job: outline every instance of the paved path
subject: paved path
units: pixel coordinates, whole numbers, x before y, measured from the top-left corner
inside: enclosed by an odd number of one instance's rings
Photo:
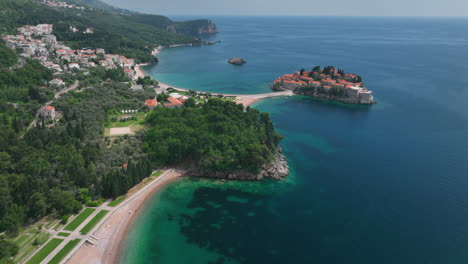
[[[76,239],[80,239],[80,241],[74,248],[60,263],[65,263],[86,243],[96,246],[102,251],[101,260],[105,257],[104,252],[108,251],[108,246],[118,246],[118,244],[112,243],[112,240],[120,234],[114,230],[121,228],[131,219],[128,215],[134,210],[132,202],[138,199],[144,199],[148,194],[152,192],[155,186],[179,176],[184,172],[177,172],[171,169],[167,171],[134,193],[120,204],[115,207],[108,206],[109,201],[104,202],[101,206],[95,208],[96,210],[89,216],[73,231],[69,231],[64,229],[67,225],[65,225],[56,231],[48,231],[51,233],[51,237],[43,245],[33,252],[19,263],[25,263],[48,243],[51,239],[55,238],[64,239],[41,263],[44,264],[48,263],[59,251],[65,247],[68,242]],[[109,211],[106,215],[87,235],[81,235],[80,230],[90,222],[101,210],[105,210]],[[113,232],[97,232],[105,222],[107,228],[112,224],[112,229],[108,229]],[[118,223],[109,223],[108,219],[115,214],[123,216],[118,218]],[[60,232],[68,233],[71,234],[67,237],[58,236]],[[68,224],[75,219],[81,212],[69,219]]]
[[[82,263],[115,263],[122,238],[125,236],[128,227],[136,213],[148,197],[163,184],[183,175],[183,171],[177,171],[170,169],[134,193],[128,198],[116,207],[111,207],[106,210],[111,211],[91,231],[87,237],[88,241],[94,242],[93,244],[85,243],[85,240],[81,241],[74,249],[61,263],[81,264]]]
[[[41,110],[42,108],[51,104],[63,94],[75,89],[79,86],[79,82],[77,79],[74,84],[70,86],[55,93],[54,98],[51,100],[47,102],[39,108],[34,119],[33,120],[28,126],[26,130],[26,132],[30,130],[36,123],[40,115]],[[22,138],[24,135],[24,134],[20,137]]]
[[[220,95],[228,97],[236,97],[238,100],[247,98],[252,99],[258,99],[256,100],[267,98],[283,96],[289,96],[293,95],[293,92],[289,90],[285,91],[275,92],[260,94],[253,94],[249,95],[245,94],[246,95],[233,94],[215,93],[196,91],[199,93],[210,93],[210,94],[215,96]],[[159,83],[159,87],[165,90],[170,87],[176,90],[181,91],[187,92],[191,90],[190,89],[186,89],[174,87],[167,84],[161,83]]]

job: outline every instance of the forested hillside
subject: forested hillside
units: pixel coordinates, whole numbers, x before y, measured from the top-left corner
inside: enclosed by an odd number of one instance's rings
[[[14,66],[17,63],[18,59],[14,50],[10,49],[5,46],[3,42],[0,42],[0,69],[2,68]]]
[[[152,128],[146,133],[145,138],[144,150],[148,152],[149,156],[154,163],[160,165],[170,165],[186,162],[192,163],[203,170],[221,172],[242,170],[252,172],[259,172],[262,165],[271,160],[277,151],[277,147],[281,137],[275,132],[268,113],[260,113],[257,109],[249,108],[245,111],[242,105],[218,99],[211,99],[200,107],[190,107],[179,109],[160,108],[150,114],[147,118],[147,122]]]
[[[163,45],[193,43],[199,43],[198,39],[192,36],[169,32],[167,27],[172,22],[165,17],[153,15],[126,15],[98,9],[87,9],[83,10],[63,8],[53,8],[36,2],[32,0],[1,0],[0,5],[0,34],[16,34],[16,28],[26,24],[33,25],[43,23],[54,24],[54,33],[60,41],[64,41],[73,48],[81,48],[85,47],[96,48],[104,48],[107,53],[122,54],[139,62],[152,60],[151,51],[156,45]],[[83,31],[87,28],[94,28],[94,34],[84,34]],[[71,32],[70,26],[76,27],[79,31]],[[193,27],[199,27],[201,22],[194,22]],[[190,28],[190,21],[183,27]],[[184,30],[184,32],[197,31],[193,30]]]
[[[128,184],[120,190],[125,191],[143,178],[149,175],[151,171],[146,154],[141,151],[141,142],[139,137],[124,138],[113,142],[103,136],[104,125],[107,121],[109,111],[119,111],[119,109],[137,109],[141,107],[141,103],[147,96],[143,93],[135,93],[128,89],[128,84],[113,83],[101,84],[104,75],[99,71],[90,76],[80,77],[85,89],[81,92],[70,92],[64,95],[54,104],[56,109],[64,114],[59,126],[46,128],[43,124],[32,129],[21,139],[18,135],[24,131],[18,124],[18,119],[24,110],[21,106],[15,107],[1,98],[0,104],[0,232],[7,231],[8,234],[14,234],[22,224],[30,220],[35,220],[47,214],[51,214],[59,217],[77,212],[83,203],[103,196],[108,197],[114,193],[106,193],[103,184],[103,175],[113,172],[118,174],[115,179],[126,182],[127,177],[131,177]],[[137,176],[119,166],[129,162],[139,170]]]

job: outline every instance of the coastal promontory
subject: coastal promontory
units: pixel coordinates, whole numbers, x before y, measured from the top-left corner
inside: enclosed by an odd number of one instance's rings
[[[361,76],[351,73],[347,73],[340,69],[331,66],[327,66],[322,69],[319,65],[308,71],[302,69],[292,74],[286,74],[276,79],[273,83],[271,87],[273,90],[278,91],[290,90],[297,94],[309,96],[317,98],[353,104],[365,104],[369,105],[374,103],[374,99],[371,91],[366,89]]]
[[[153,164],[157,166],[168,166],[183,167],[191,175],[196,176],[238,180],[258,180],[268,177],[280,180],[290,174],[286,159],[278,145],[282,138],[275,130],[268,114],[249,107],[245,111],[243,106],[232,102],[219,99],[210,99],[205,103],[193,106],[188,105],[184,108],[157,108],[145,119],[150,128],[145,135],[145,142],[143,148],[148,154]]]

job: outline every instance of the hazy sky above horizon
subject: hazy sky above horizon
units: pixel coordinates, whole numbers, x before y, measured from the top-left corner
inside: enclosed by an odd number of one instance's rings
[[[468,16],[468,0],[355,0],[335,0],[331,1],[305,0],[286,1],[280,0],[233,0],[229,1],[217,0],[102,0],[108,3],[118,7],[141,12],[165,15],[327,15],[350,16]]]

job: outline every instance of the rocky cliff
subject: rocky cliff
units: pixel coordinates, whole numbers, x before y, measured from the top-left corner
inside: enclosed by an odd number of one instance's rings
[[[194,20],[181,22],[177,22],[173,23],[174,27],[170,28],[174,30],[174,34],[175,33],[190,35],[214,34],[219,32],[216,25],[210,20],[206,19],[200,19],[198,20]]]
[[[213,178],[233,180],[261,180],[264,178],[271,178],[277,180],[281,180],[289,175],[289,168],[286,157],[282,153],[280,148],[279,151],[274,157],[272,161],[268,163],[263,165],[259,173],[253,173],[245,171],[219,172],[210,172],[196,169],[188,171],[188,175]]]

